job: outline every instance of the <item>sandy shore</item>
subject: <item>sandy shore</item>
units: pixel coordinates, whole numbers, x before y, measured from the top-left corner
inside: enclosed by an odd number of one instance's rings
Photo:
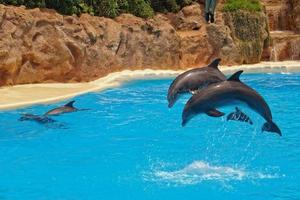
[[[182,72],[183,71],[163,70],[151,70],[148,69],[142,70],[131,71],[127,70],[120,72],[113,73],[107,76],[91,82],[85,83],[75,83],[67,84],[65,83],[37,84],[20,85],[0,88],[0,110],[13,109],[31,105],[34,104],[42,104],[55,102],[71,98],[85,93],[99,91],[118,86],[127,81],[138,79],[148,79],[164,77],[173,77]],[[300,72],[300,61],[288,61],[284,62],[264,62],[253,65],[244,65],[231,67],[221,66],[220,69],[226,74],[230,74],[241,69],[248,73],[285,73]]]

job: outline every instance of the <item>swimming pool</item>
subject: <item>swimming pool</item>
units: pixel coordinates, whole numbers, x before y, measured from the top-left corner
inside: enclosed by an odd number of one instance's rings
[[[86,94],[75,98],[75,106],[89,110],[54,117],[56,123],[44,125],[29,121],[18,121],[21,113],[41,114],[65,102],[61,102],[53,105],[39,105],[11,111],[0,111],[0,199],[131,199],[190,199],[300,199],[300,116],[300,73],[292,74],[245,74],[240,78],[261,93],[270,105],[274,119],[281,129],[283,137],[270,133],[261,133],[261,127],[264,121],[260,116],[243,107],[241,108],[253,119],[254,125],[238,122],[227,122],[224,118],[213,118],[203,115],[193,118],[185,128],[181,128],[181,112],[189,94],[180,99],[172,109],[168,109],[166,97],[168,87],[173,79],[163,79],[145,80],[129,82],[121,87],[97,93]],[[228,113],[233,111],[234,107],[227,107],[221,110]]]

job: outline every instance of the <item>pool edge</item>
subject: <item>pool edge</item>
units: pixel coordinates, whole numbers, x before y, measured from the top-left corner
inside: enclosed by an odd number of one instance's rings
[[[86,93],[99,91],[120,86],[121,84],[132,80],[143,79],[164,78],[176,76],[184,70],[156,70],[146,69],[144,70],[126,70],[119,72],[112,73],[97,80],[85,83],[57,83],[37,84],[15,85],[17,86],[4,87],[0,88],[1,97],[0,100],[0,110],[7,110],[25,107],[36,104],[46,104],[60,101],[75,97]],[[238,70],[243,70],[247,73],[291,73],[300,72],[300,61],[289,61],[285,62],[263,62],[258,64],[250,65],[232,66],[234,67],[222,66],[220,67],[221,71],[228,74]]]

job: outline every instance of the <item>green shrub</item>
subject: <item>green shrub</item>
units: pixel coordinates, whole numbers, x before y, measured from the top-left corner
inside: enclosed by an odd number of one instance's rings
[[[180,10],[180,6],[177,4],[176,0],[165,0],[165,6],[167,10],[167,11],[172,12],[178,12]]]
[[[160,12],[164,13],[169,12],[177,12],[180,8],[181,7],[177,4],[176,0],[151,0],[151,2],[150,2],[152,7],[155,12]]]
[[[43,0],[0,0],[0,3],[9,5],[13,5],[17,6],[24,5],[27,7],[31,8],[38,7],[45,7],[45,1]]]
[[[119,15],[118,5],[117,0],[94,0],[94,10],[96,15],[98,16],[102,16],[109,17],[113,18]]]
[[[87,12],[93,14],[93,10],[91,6],[90,8],[83,0],[45,0],[46,7],[49,8],[54,9],[63,14],[70,15],[74,14],[78,15],[84,12]]]
[[[129,12],[129,4],[127,0],[117,0],[118,7],[119,11],[119,13],[124,13]]]
[[[192,0],[151,0],[151,5],[154,11],[159,12],[164,12],[162,13],[169,12],[177,12],[183,7],[192,3],[194,1]]]
[[[177,0],[177,3],[181,8],[185,6],[189,5],[194,1],[192,0]]]
[[[139,17],[146,18],[150,17],[154,15],[154,11],[153,10],[148,2],[149,1],[139,0],[128,0],[129,5],[129,9],[130,13],[131,13]]]
[[[150,1],[151,5],[151,6],[155,12],[165,12],[167,11],[164,5],[164,0],[152,0]]]
[[[187,5],[193,2],[193,0],[0,0],[0,3],[9,5],[13,5],[17,6],[24,5],[29,8],[40,7],[44,7],[57,10],[60,14],[70,15],[74,14],[79,15],[82,13],[88,13],[113,18],[117,16],[122,13],[131,13],[135,15],[140,17],[147,18],[153,16],[154,12],[175,12],[179,11],[182,7]]]
[[[259,0],[227,0],[227,1],[224,6],[224,11],[230,11],[228,12],[240,10],[255,11],[262,11],[262,6]]]

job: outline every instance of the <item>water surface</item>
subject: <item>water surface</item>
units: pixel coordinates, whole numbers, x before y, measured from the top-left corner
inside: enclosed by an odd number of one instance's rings
[[[192,199],[300,199],[300,141],[299,137],[300,123],[300,74],[251,74],[242,76],[242,80],[259,91],[265,98],[271,107],[275,121],[282,130],[283,137],[270,133],[261,133],[261,127],[265,120],[245,107],[240,108],[252,118],[254,125],[237,122],[226,122],[225,118],[213,118],[203,115],[193,118],[185,128],[181,128],[181,112],[190,95],[185,96],[171,109],[167,108],[166,92],[172,79],[135,81],[126,84],[119,88],[84,95],[77,97],[75,105],[80,108],[89,108],[90,110],[54,117],[57,123],[44,125],[29,121],[18,122],[21,113],[41,114],[65,102],[49,105],[38,105],[22,109],[0,112],[0,199],[73,199],[138,199],[168,199],[173,200]],[[227,113],[233,111],[234,107],[227,107],[220,110]]]

